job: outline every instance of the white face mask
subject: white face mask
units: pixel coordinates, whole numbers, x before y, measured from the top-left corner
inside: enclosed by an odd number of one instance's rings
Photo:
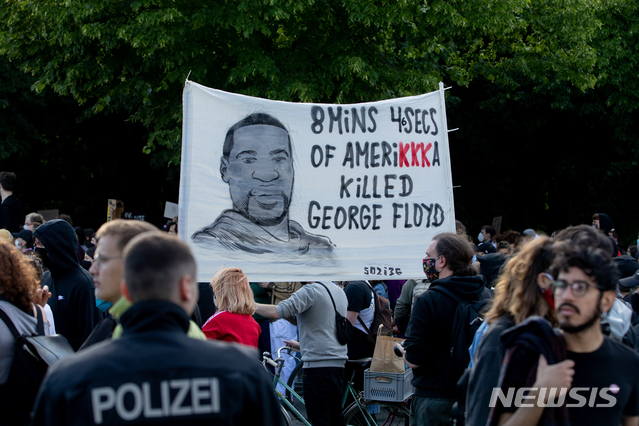
[[[15,242],[15,246],[19,249],[23,248],[22,247],[19,241],[16,240]]]
[[[479,242],[483,242],[484,240],[484,236],[481,232],[478,236],[478,238]]]
[[[26,230],[28,230],[28,226],[27,225],[23,225],[23,229]]]

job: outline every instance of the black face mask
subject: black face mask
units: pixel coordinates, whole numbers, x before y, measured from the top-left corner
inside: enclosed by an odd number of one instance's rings
[[[89,270],[92,264],[90,261],[82,260],[81,264],[84,269]]]
[[[47,252],[45,248],[41,248],[35,247],[35,251],[42,261],[43,265],[48,268],[50,268],[50,260]]]

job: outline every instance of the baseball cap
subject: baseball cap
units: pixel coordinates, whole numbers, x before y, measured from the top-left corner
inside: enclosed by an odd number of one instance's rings
[[[26,242],[27,248],[32,248],[33,246],[33,235],[32,231],[23,229],[19,232],[15,233],[12,233],[13,237],[16,238],[20,238],[24,240]]]
[[[630,289],[639,286],[639,269],[635,274],[627,278],[626,278],[619,280],[619,286],[624,288],[626,289]]]
[[[639,262],[632,257],[628,255],[624,255],[612,259],[617,265],[620,276],[620,279],[631,277],[639,268]]]

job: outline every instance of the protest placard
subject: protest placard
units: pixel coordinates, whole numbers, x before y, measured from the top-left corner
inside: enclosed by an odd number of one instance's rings
[[[180,236],[190,244],[197,259],[199,281],[208,281],[220,266],[238,266],[254,281],[305,281],[319,279],[395,279],[423,276],[422,260],[431,237],[442,232],[455,232],[454,206],[443,89],[424,95],[367,103],[342,105],[293,103],[261,99],[219,91],[187,80],[183,94],[184,116],[179,206]]]

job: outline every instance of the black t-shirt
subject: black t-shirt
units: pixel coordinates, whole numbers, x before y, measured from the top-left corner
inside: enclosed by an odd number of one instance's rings
[[[348,284],[344,290],[348,300],[348,304],[347,311],[359,312],[371,307],[372,292],[371,288],[363,281],[355,281]],[[348,359],[358,359],[372,357],[374,350],[374,345],[368,341],[368,334],[356,327],[352,338],[348,345]],[[355,325],[359,326],[359,320],[355,320]]]
[[[348,300],[348,304],[347,311],[360,312],[364,309],[369,308],[372,296],[372,290],[364,281],[353,281],[346,286],[344,290]]]
[[[571,388],[566,396],[564,404],[568,407],[569,416],[571,425],[620,425],[623,416],[639,416],[639,355],[629,348],[604,336],[604,341],[600,348],[593,352],[583,353],[567,352],[567,358],[575,361],[575,371]],[[509,387],[521,388],[531,383],[533,371],[538,358],[517,351],[513,355],[509,368],[509,373],[505,378],[502,388],[505,394]],[[502,409],[506,412],[514,412],[517,408],[513,406]]]

